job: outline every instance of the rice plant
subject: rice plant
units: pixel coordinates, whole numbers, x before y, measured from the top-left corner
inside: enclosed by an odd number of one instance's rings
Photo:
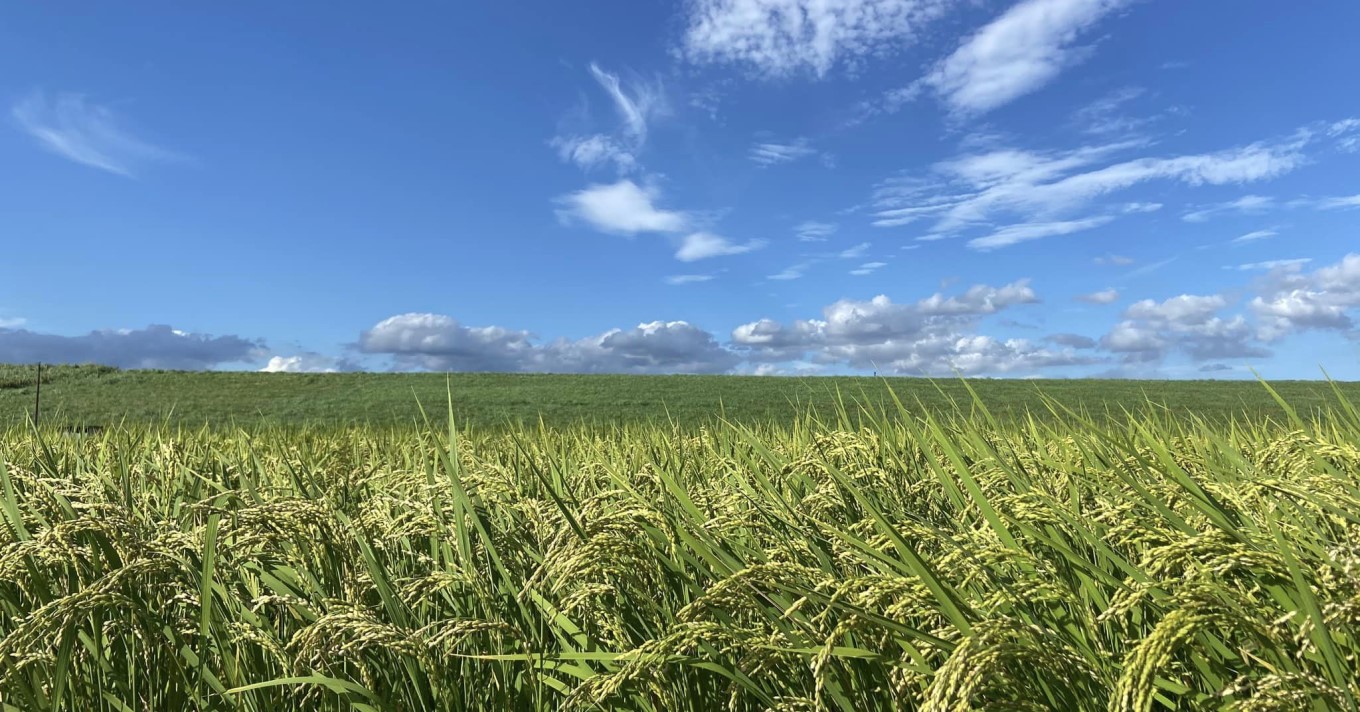
[[[1360,626],[1360,411],[1344,400],[1317,417],[1210,423],[1144,408],[1124,419],[1089,420],[1054,403],[1048,417],[996,419],[976,400],[945,418],[912,407],[803,416],[790,425],[631,426],[478,430],[257,428],[232,431],[130,425],[81,436],[30,427],[0,431],[0,701],[6,710],[452,710],[475,709],[796,710],[1355,710]]]

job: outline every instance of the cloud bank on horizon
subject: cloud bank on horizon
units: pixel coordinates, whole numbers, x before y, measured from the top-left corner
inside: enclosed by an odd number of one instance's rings
[[[1360,378],[1359,107],[1341,91],[1360,50],[1336,29],[1360,21],[1360,8],[1338,7],[1262,24],[1250,9],[1174,6],[1164,0],[841,0],[681,0],[662,7],[621,6],[589,24],[552,3],[510,19],[487,7],[452,25],[447,15],[366,17],[379,32],[358,36],[338,25],[308,30],[297,7],[252,55],[229,49],[240,28],[186,17],[171,19],[181,34],[214,39],[190,50],[136,27],[136,12],[80,27],[72,42],[103,52],[106,62],[60,52],[58,12],[37,6],[14,9],[16,40],[0,52],[31,59],[7,79],[10,122],[0,152],[15,169],[0,194],[14,244],[0,270],[0,362],[97,362],[121,367],[326,372],[367,369],[591,373],[901,374],[1024,377],[1319,377]],[[547,54],[510,51],[527,37],[538,37]],[[337,24],[358,18],[353,8],[336,8]]]

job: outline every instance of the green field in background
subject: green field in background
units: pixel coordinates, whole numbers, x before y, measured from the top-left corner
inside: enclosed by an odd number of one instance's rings
[[[1283,415],[1265,387],[1254,381],[1017,380],[932,380],[915,378],[566,375],[514,374],[275,374],[232,372],[119,371],[100,367],[59,367],[47,371],[43,388],[43,413],[50,422],[76,425],[151,422],[214,426],[293,423],[403,425],[420,421],[419,402],[437,419],[444,412],[450,389],[459,421],[478,426],[544,421],[553,426],[580,423],[619,424],[669,419],[690,426],[722,417],[737,422],[788,422],[803,412],[833,413],[838,401],[892,409],[892,392],[910,408],[949,412],[953,402],[971,403],[967,385],[975,388],[983,403],[999,414],[1048,413],[1045,398],[1101,418],[1157,404],[1173,414],[1193,414],[1217,421],[1236,415],[1255,417]],[[0,366],[0,425],[25,423],[34,401],[33,367]],[[1305,413],[1334,401],[1333,385],[1319,380],[1271,383],[1297,409]],[[1360,400],[1360,382],[1335,385],[1352,400]]]

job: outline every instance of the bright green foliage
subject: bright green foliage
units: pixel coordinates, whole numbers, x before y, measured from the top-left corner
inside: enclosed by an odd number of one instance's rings
[[[620,709],[660,710],[1323,710],[1356,708],[1360,646],[1360,416],[1343,400],[1323,417],[1209,423],[1152,409],[1122,425],[1066,418],[995,418],[975,402],[945,419],[911,406],[766,426],[450,430],[308,429],[189,430],[136,426],[83,435],[15,428],[0,436],[0,700],[8,710],[307,710]]]

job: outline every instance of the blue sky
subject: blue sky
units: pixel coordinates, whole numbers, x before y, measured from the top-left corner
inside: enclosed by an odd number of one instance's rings
[[[0,361],[101,362],[127,367],[296,370],[397,369],[588,372],[879,373],[992,376],[1265,377],[1360,379],[1360,95],[1353,91],[1360,3],[1325,3],[1301,13],[1271,2],[1183,3],[1166,0],[683,0],[679,2],[472,4],[237,3],[213,13],[182,4],[8,5],[0,14],[0,216]]]

